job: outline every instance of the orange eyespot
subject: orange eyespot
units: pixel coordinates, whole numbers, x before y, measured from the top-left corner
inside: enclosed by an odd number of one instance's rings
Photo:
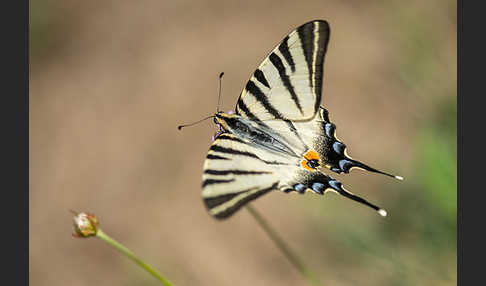
[[[320,158],[316,151],[310,150],[304,155],[304,160],[301,161],[301,166],[306,169],[312,171],[316,170],[319,167],[320,163],[319,164]]]
[[[320,159],[319,155],[313,150],[309,150],[304,156],[305,159],[308,160],[314,160],[312,159],[318,160]]]
[[[306,169],[310,171],[311,171],[315,170],[313,169],[310,167],[309,167],[307,163],[309,162],[306,160],[302,160],[301,162],[301,166]]]

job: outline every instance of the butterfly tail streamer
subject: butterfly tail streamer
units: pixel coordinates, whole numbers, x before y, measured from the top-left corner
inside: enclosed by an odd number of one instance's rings
[[[371,203],[363,198],[356,195],[350,192],[343,188],[342,183],[335,179],[322,173],[314,173],[306,179],[302,185],[301,189],[299,185],[298,188],[303,190],[302,195],[304,192],[304,190],[310,190],[317,194],[322,195],[329,191],[334,192],[347,198],[371,208],[378,212],[382,216],[384,217],[388,214],[385,210]]]
[[[387,212],[383,209],[369,202],[363,198],[356,195],[348,191],[343,188],[341,183],[337,181],[331,181],[331,187],[339,194],[345,197],[357,202],[365,205],[373,209],[378,212],[381,216],[385,217],[387,216]]]
[[[362,169],[371,172],[382,174],[399,180],[403,180],[403,177],[390,174],[379,170],[351,158],[347,153],[347,148],[344,143],[337,139],[336,134],[336,125],[330,121],[329,112],[323,107],[321,107],[319,116],[320,118],[322,133],[326,135],[320,141],[318,145],[320,152],[326,154],[327,159],[326,162],[331,170],[337,173],[343,172],[347,174],[351,169],[356,168]]]
[[[357,168],[376,173],[391,177],[399,180],[403,180],[403,177],[387,173],[374,168],[367,165],[358,161],[349,158],[346,160],[341,160],[339,163],[342,170],[346,173],[347,173],[353,168]]]

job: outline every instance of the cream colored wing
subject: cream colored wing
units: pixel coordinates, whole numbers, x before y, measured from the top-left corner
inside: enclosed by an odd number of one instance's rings
[[[328,23],[322,20],[315,20],[302,25],[290,33],[263,61],[253,74],[239,97],[235,110],[237,114],[256,120],[280,119],[297,120],[312,119],[317,111],[321,101],[324,58],[328,44],[330,31]]]

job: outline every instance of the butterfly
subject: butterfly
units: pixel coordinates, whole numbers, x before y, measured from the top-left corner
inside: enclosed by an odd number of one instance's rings
[[[385,217],[386,211],[343,188],[342,183],[332,177],[328,173],[349,173],[350,169],[358,168],[403,180],[403,178],[380,171],[351,158],[346,151],[346,145],[335,137],[336,127],[330,120],[329,113],[321,104],[324,61],[330,35],[330,28],[328,22],[323,20],[314,20],[299,26],[285,37],[262,62],[252,75],[238,98],[234,112],[225,113],[218,111],[214,116],[214,120],[220,129],[211,145],[204,163],[204,170],[202,178],[202,198],[210,214],[219,219],[228,218],[247,203],[273,190],[301,193],[310,192],[320,195],[331,191],[372,208]]]

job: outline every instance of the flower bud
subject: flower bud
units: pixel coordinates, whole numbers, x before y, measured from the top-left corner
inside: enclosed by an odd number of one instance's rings
[[[73,228],[74,232],[73,235],[75,237],[86,237],[95,236],[98,230],[99,222],[95,215],[94,214],[82,213],[84,212],[79,213],[72,211],[71,212],[75,215],[73,219]]]

